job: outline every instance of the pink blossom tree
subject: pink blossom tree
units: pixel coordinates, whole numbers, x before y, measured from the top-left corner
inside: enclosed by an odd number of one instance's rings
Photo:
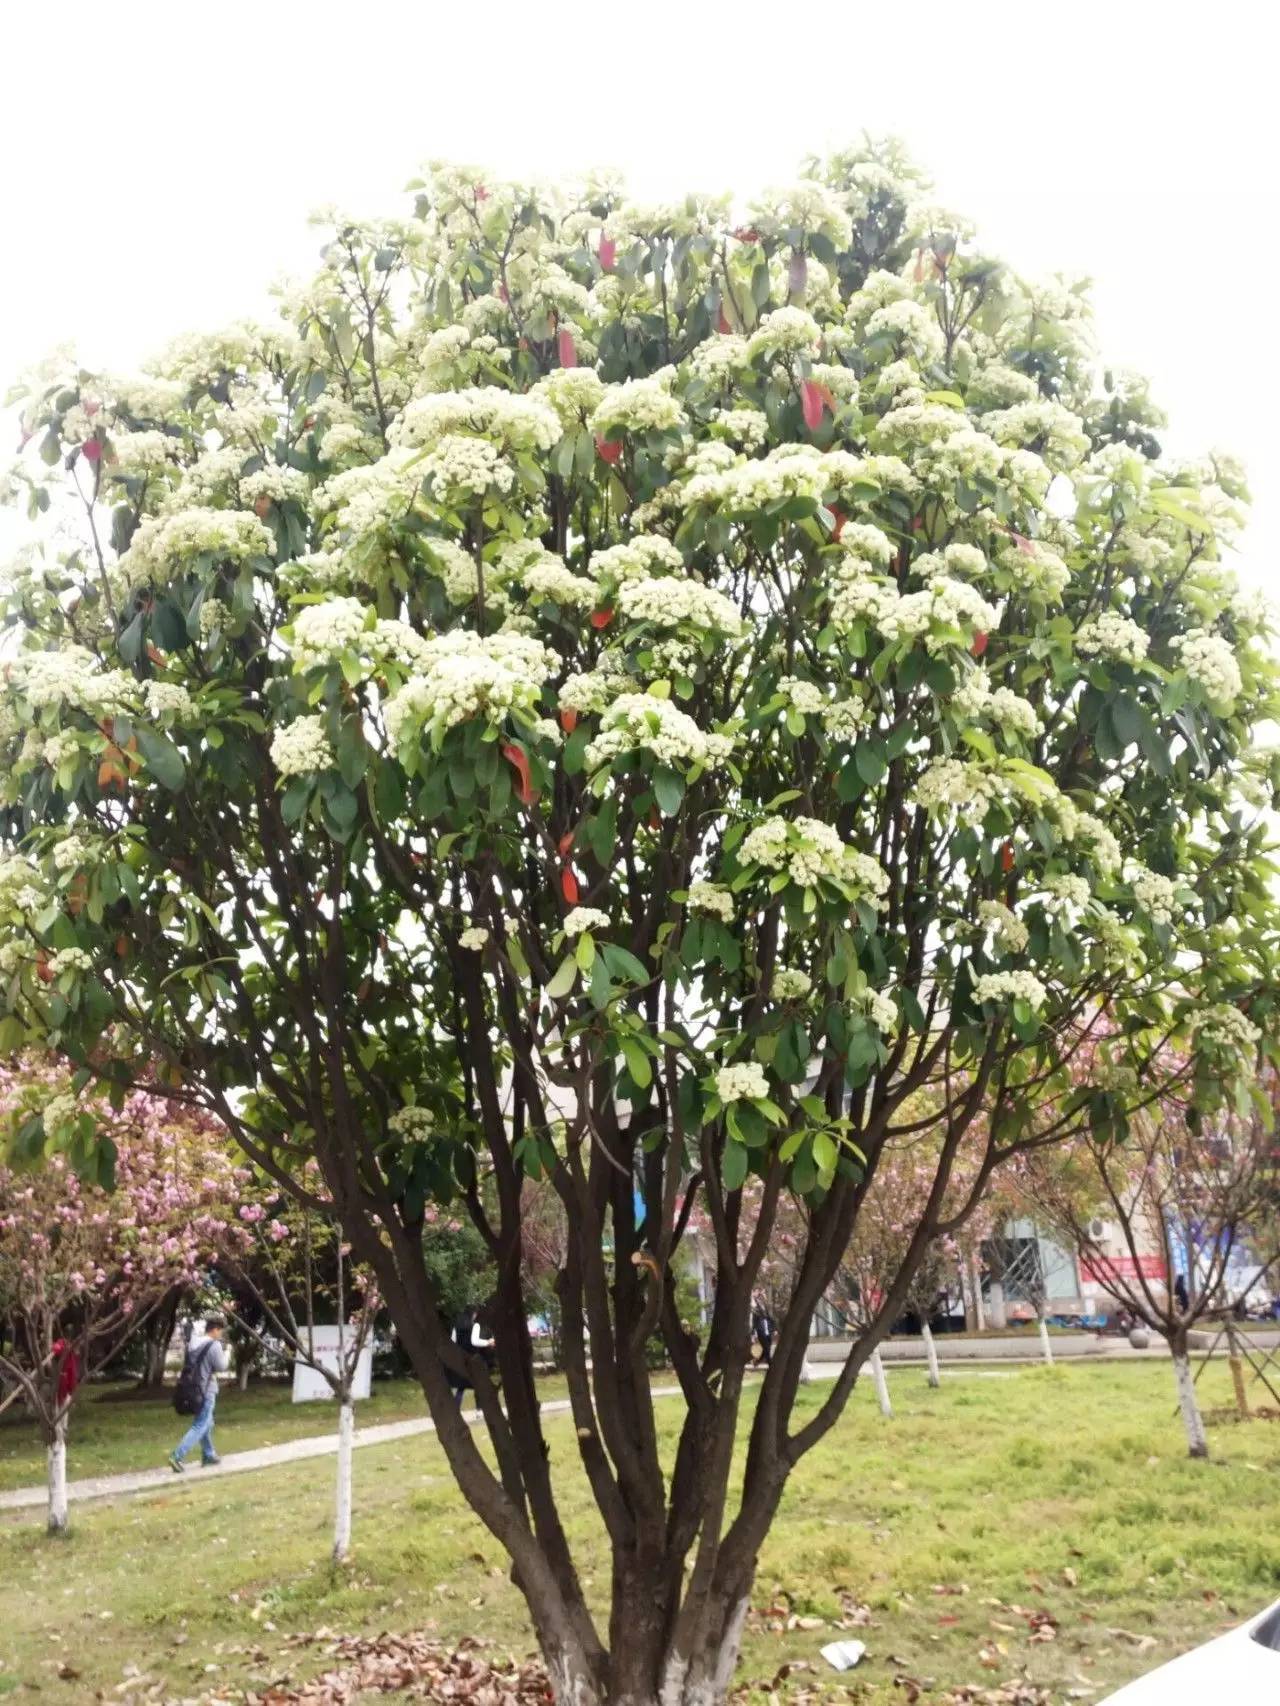
[[[57,1066],[24,1064],[0,1070],[0,1119],[19,1135],[37,1113],[65,1145],[38,1172],[0,1166],[0,1410],[23,1401],[39,1427],[48,1453],[48,1532],[61,1535],[67,1528],[66,1447],[69,1417],[81,1384],[102,1368],[149,1319],[176,1287],[193,1287],[210,1258],[226,1244],[236,1169],[213,1121],[173,1106],[159,1095],[131,1093],[118,1110],[78,1101],[69,1076]],[[74,1168],[78,1147],[87,1142],[107,1147],[114,1174],[112,1188],[82,1182]]]

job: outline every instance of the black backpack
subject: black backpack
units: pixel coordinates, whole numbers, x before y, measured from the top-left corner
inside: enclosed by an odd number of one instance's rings
[[[195,1416],[200,1411],[204,1398],[205,1382],[202,1370],[207,1359],[206,1354],[210,1341],[205,1341],[199,1347],[187,1350],[182,1369],[174,1391],[173,1402],[175,1411],[181,1416]]]

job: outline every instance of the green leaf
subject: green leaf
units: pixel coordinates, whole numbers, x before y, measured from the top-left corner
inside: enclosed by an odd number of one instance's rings
[[[156,731],[138,728],[137,735],[140,751],[149,769],[164,788],[176,792],[182,788],[186,775],[186,764],[180,751],[168,737]]]
[[[749,1152],[744,1144],[731,1139],[725,1146],[721,1168],[722,1183],[725,1189],[731,1191],[740,1189],[746,1178],[749,1165]]]
[[[119,654],[124,662],[131,666],[137,663],[142,651],[145,617],[144,612],[140,609],[121,632],[117,642]]]
[[[622,1047],[628,1071],[634,1083],[640,1088],[647,1088],[652,1081],[652,1064],[646,1051],[633,1039],[628,1038],[623,1040]]]
[[[574,958],[571,954],[560,965],[546,986],[546,994],[553,999],[564,998],[572,989],[577,979],[579,968]]]
[[[591,934],[588,930],[580,935],[575,946],[574,959],[581,972],[590,972],[596,956],[595,944]]]
[[[859,776],[866,786],[875,786],[887,773],[887,767],[878,742],[862,742],[854,749],[853,762]]]
[[[652,783],[655,798],[660,809],[664,816],[671,817],[677,812],[684,797],[685,787],[683,779],[673,771],[661,766],[655,770]]]

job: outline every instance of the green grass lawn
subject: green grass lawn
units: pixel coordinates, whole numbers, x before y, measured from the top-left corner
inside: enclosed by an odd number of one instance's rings
[[[68,1439],[68,1473],[71,1480],[161,1466],[189,1423],[173,1410],[171,1390],[156,1395],[139,1393],[132,1383],[94,1385],[82,1391],[73,1410]],[[222,1454],[328,1433],[337,1425],[332,1406],[322,1401],[293,1405],[288,1382],[254,1382],[244,1394],[225,1383],[220,1389],[214,1442]],[[42,1483],[45,1475],[44,1449],[30,1421],[12,1409],[0,1417],[0,1492]],[[367,1426],[425,1416],[425,1401],[417,1382],[408,1379],[373,1382],[370,1399],[357,1405],[358,1425]],[[562,1376],[545,1376],[539,1386],[546,1400],[565,1397],[567,1389]]]
[[[895,1677],[931,1685],[933,1701],[965,1683],[989,1688],[1024,1676],[1052,1688],[1054,1701],[1086,1700],[1238,1621],[1280,1594],[1280,1527],[1275,1518],[1280,1426],[1263,1421],[1213,1429],[1209,1464],[1186,1459],[1167,1365],[1137,1362],[951,1376],[933,1393],[918,1370],[890,1373],[897,1415],[886,1423],[861,1385],[842,1424],[798,1469],[763,1557],[740,1675],[763,1693],[785,1663],[813,1662],[778,1688],[851,1685],[858,1700],[896,1706],[913,1696]],[[306,1632],[430,1631],[447,1641],[485,1635],[515,1654],[529,1649],[528,1624],[497,1547],[460,1503],[436,1442],[428,1436],[357,1453],[355,1562],[338,1572],[327,1563],[331,1459],[225,1479],[196,1480],[144,1498],[73,1507],[73,1537],[50,1543],[33,1512],[0,1520],[0,1694],[39,1686],[52,1699],[130,1698],[126,1666],[161,1684],[155,1699],[178,1700],[305,1675],[320,1661],[288,1639]],[[604,1593],[608,1563],[578,1470],[570,1422],[555,1417],[547,1430],[588,1584]],[[869,1606],[868,1657],[853,1675],[839,1680],[816,1656],[843,1610]],[[1207,1403],[1226,1403],[1228,1382],[1220,1364],[1204,1377]],[[674,1400],[659,1406],[668,1439],[678,1417]],[[820,1384],[803,1392],[803,1408],[821,1401]]]

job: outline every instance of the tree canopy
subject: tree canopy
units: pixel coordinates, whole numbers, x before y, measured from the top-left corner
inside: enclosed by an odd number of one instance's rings
[[[820,162],[743,212],[714,197],[641,207],[605,178],[554,191],[435,166],[403,220],[329,219],[318,275],[282,296],[280,321],[183,340],[141,378],[91,374],[58,359],[24,390],[25,451],[7,483],[32,516],[32,545],[6,583],[9,636],[0,709],[7,855],[0,869],[0,1044],[47,1040],[117,1095],[157,1063],[172,1091],[216,1112],[258,1164],[299,1190],[309,1156],[406,1339],[464,1492],[509,1550],[562,1697],[706,1701],[727,1686],[757,1552],[792,1465],[837,1419],[881,1318],[812,1416],[791,1425],[810,1315],[846,1251],[882,1148],[909,1135],[923,1093],[937,1128],[934,1174],[884,1315],[937,1232],[957,1147],[980,1114],[986,1138],[974,1194],[1002,1156],[1084,1124],[1122,1139],[1131,1110],[1156,1096],[1170,1038],[1193,1104],[1249,1099],[1252,1064],[1275,1012],[1275,915],[1266,823],[1280,764],[1254,735],[1278,710],[1266,615],[1228,566],[1246,492],[1230,457],[1169,463],[1144,385],[1098,366],[1082,288],[1026,281],[981,249],[894,148],[868,145]],[[615,1553],[610,1629],[593,1625],[555,1507],[519,1284],[524,1181],[545,1176],[568,1209],[561,1296],[578,1447]],[[449,1403],[421,1232],[429,1205],[463,1204],[492,1254],[500,1390],[475,1371],[498,1462],[491,1472]],[[728,1499],[752,1287],[785,1192],[808,1207],[790,1304],[753,1416],[740,1499]],[[713,1224],[719,1269],[711,1321],[693,1336],[672,1304],[671,1263],[697,1204]],[[673,1471],[660,1463],[643,1346],[655,1328],[665,1338],[689,1406]],[[1081,1085],[1070,1062],[1106,1015],[1105,1071]],[[25,1155],[65,1140],[65,1109],[18,1132]],[[758,1235],[738,1247],[742,1188],[759,1179]]]

